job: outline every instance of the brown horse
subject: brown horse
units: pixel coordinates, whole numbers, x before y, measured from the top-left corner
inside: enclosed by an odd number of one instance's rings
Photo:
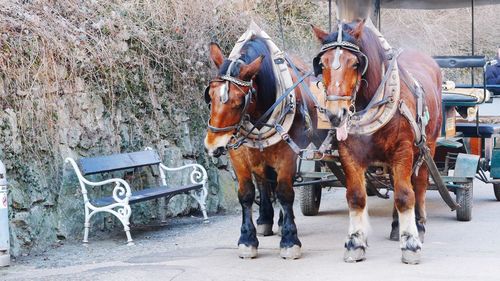
[[[415,136],[411,126],[401,113],[397,110],[388,123],[370,135],[356,134],[349,134],[349,119],[355,111],[361,111],[368,105],[380,84],[383,77],[382,66],[388,69],[388,60],[378,38],[373,31],[364,26],[364,21],[348,24],[341,24],[342,32],[340,37],[338,31],[329,34],[313,26],[313,30],[316,36],[323,45],[323,50],[319,55],[315,65],[322,74],[322,80],[325,88],[326,102],[331,124],[336,128],[340,159],[346,176],[347,191],[346,195],[349,207],[350,225],[345,245],[346,249],[344,259],[347,263],[364,260],[367,245],[368,217],[364,174],[368,166],[374,162],[381,162],[390,165],[394,189],[394,202],[400,220],[396,217],[392,227],[399,228],[399,238],[402,251],[402,261],[406,263],[419,263],[422,244],[419,234],[423,240],[424,226],[426,220],[425,195],[428,184],[428,169],[424,164],[417,175],[412,172],[412,167],[417,159],[419,151],[414,144]],[[426,129],[426,142],[433,156],[442,120],[441,109],[441,74],[439,68],[432,58],[416,51],[405,51],[397,57],[400,77],[400,100],[406,104],[416,117],[416,99],[403,77],[413,76],[421,85],[425,93],[425,104],[430,116]]]
[[[266,235],[272,235],[272,228],[274,213],[269,193],[275,193],[283,211],[280,215],[281,232],[280,257],[294,259],[300,257],[301,243],[298,239],[293,210],[294,192],[292,185],[296,171],[297,155],[284,140],[261,150],[243,145],[236,149],[229,148],[229,155],[238,179],[238,196],[242,209],[242,218],[241,233],[238,244],[240,258],[256,258],[258,245],[257,232]],[[244,118],[248,118],[253,124],[272,106],[276,99],[276,78],[273,72],[273,60],[265,40],[259,37],[254,37],[243,45],[240,58],[236,60],[225,59],[218,45],[213,42],[210,46],[210,56],[219,71],[218,76],[211,81],[205,97],[211,108],[207,134],[205,138],[205,148],[209,155],[217,157],[233,144]],[[301,147],[306,147],[309,141],[303,137],[305,129],[304,116],[297,111],[289,135]],[[301,94],[300,86],[295,89],[298,107],[305,104],[311,113],[312,120],[316,120],[314,107],[311,101]],[[252,218],[252,207],[255,197],[255,184],[260,192],[260,215],[257,221],[258,229],[256,230]],[[292,74],[292,80],[297,82],[297,77]],[[300,69],[306,69],[301,65]]]

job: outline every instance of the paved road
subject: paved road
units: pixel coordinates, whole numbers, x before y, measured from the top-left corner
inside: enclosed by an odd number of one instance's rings
[[[292,261],[279,259],[279,236],[260,238],[259,258],[252,260],[237,259],[236,244],[240,219],[239,215],[214,216],[209,224],[202,224],[195,218],[174,220],[166,227],[144,231],[136,230],[132,231],[138,245],[129,247],[123,245],[124,238],[122,233],[102,234],[98,237],[91,237],[91,244],[86,248],[78,244],[63,245],[37,257],[27,257],[17,261],[9,269],[0,269],[0,280],[244,280],[446,280],[500,280],[500,202],[495,201],[491,186],[475,182],[473,220],[469,222],[459,222],[455,220],[455,214],[449,211],[434,190],[428,193],[428,222],[426,239],[423,250],[423,259],[420,265],[405,265],[400,262],[400,253],[397,242],[388,241],[392,201],[370,197],[369,201],[372,230],[366,262],[348,265],[342,261],[344,239],[348,222],[344,189],[338,189],[325,192],[319,216],[305,218],[297,211],[297,223],[303,246],[303,257],[299,260]]]
[[[493,103],[488,103],[480,104],[479,106],[479,110],[480,116],[489,117],[496,117],[500,116],[500,97],[495,97],[492,102]]]

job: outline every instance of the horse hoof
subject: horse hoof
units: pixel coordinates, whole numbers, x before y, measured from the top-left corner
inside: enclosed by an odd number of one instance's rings
[[[419,239],[422,244],[424,243],[424,240],[425,232],[423,232],[419,231],[418,233]]]
[[[359,262],[365,260],[365,249],[361,248],[357,248],[357,249],[350,250],[346,250],[344,254],[344,261],[348,263],[352,263]]]
[[[394,241],[399,241],[399,229],[397,226],[396,228],[392,228],[391,232],[390,233],[389,240]]]
[[[420,262],[421,255],[420,250],[416,251],[407,250],[403,250],[402,253],[402,262],[406,264],[419,264]]]
[[[301,247],[297,245],[294,245],[294,246],[287,248],[281,248],[280,250],[280,254],[281,258],[286,259],[299,259],[301,256]]]
[[[257,248],[254,246],[247,246],[243,244],[239,244],[238,247],[238,253],[240,258],[245,259],[251,259],[257,257]]]
[[[272,226],[272,224],[260,224],[262,225],[257,225],[257,227],[256,231],[258,236],[269,236],[273,235]]]

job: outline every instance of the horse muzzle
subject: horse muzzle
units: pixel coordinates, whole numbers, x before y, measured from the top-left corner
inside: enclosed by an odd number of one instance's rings
[[[345,108],[341,108],[335,112],[331,112],[330,110],[326,110],[326,114],[332,126],[336,128],[340,126],[347,121],[348,115],[348,110]]]
[[[217,147],[217,148],[213,150],[208,150],[210,149],[205,148],[205,150],[209,155],[209,156],[217,158],[225,154],[226,153],[226,149],[223,147]]]

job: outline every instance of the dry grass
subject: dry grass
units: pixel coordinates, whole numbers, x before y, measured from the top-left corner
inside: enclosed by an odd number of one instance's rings
[[[255,0],[209,1],[151,0],[114,1],[82,0],[34,0],[30,1],[8,1],[0,6],[0,107],[4,110],[10,109],[15,115],[25,154],[46,157],[47,152],[56,158],[55,144],[59,143],[58,122],[58,100],[62,97],[74,97],[73,104],[78,107],[78,92],[98,93],[106,106],[105,115],[112,120],[118,114],[117,103],[124,103],[132,107],[142,106],[160,114],[186,108],[201,119],[203,106],[200,92],[213,72],[207,49],[208,42],[217,41],[228,54],[236,38],[240,35],[251,20],[257,21],[281,46],[278,18],[274,1]],[[470,8],[442,11],[411,11],[389,10],[383,12],[383,31],[395,46],[415,47],[433,54],[461,54],[469,52],[470,30],[469,20]],[[286,49],[310,61],[318,47],[310,31],[310,23],[326,27],[328,17],[326,1],[279,0],[285,31]],[[498,40],[496,27],[500,26],[497,7],[485,6],[476,9],[477,43],[476,52],[491,55]],[[118,132],[118,124],[112,122],[114,131]]]

